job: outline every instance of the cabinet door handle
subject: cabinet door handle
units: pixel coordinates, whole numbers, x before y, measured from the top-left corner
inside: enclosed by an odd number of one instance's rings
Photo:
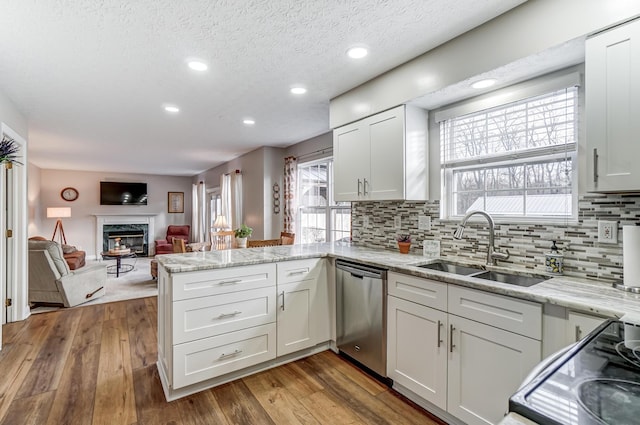
[[[281,310],[284,311],[285,309],[285,291],[282,291],[281,295],[282,299],[282,303]]]
[[[364,179],[363,180],[363,195],[366,196],[367,194],[367,186],[368,182],[366,178]]]
[[[594,175],[593,178],[593,182],[596,183],[598,182],[598,157],[597,148],[593,148],[593,171]]]
[[[452,325],[450,325],[450,332],[449,336],[450,342],[450,353],[453,353],[453,350],[455,346],[453,343],[453,332],[455,329],[456,328]]]
[[[440,348],[442,342],[444,342],[441,339],[441,329],[443,325],[443,323],[442,322],[438,320],[437,325],[437,347]]]
[[[575,328],[575,340],[576,342],[580,340],[582,332],[579,325],[576,325]]]
[[[219,356],[219,360],[235,356],[243,352],[242,350],[235,349],[232,353],[226,353],[228,354],[223,353]]]
[[[357,191],[358,196],[361,196],[361,180],[359,179],[357,179]]]
[[[216,318],[221,319],[226,317],[230,317],[238,315],[242,313],[241,311],[233,311],[235,312],[227,313],[222,313]]]

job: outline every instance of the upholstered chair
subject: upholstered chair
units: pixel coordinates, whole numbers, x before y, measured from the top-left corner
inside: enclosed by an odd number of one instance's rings
[[[190,229],[190,225],[169,225],[167,229],[167,234],[165,239],[155,241],[155,255],[164,254],[170,254],[174,252],[173,245],[173,239],[176,238],[184,240],[186,244],[189,239]]]
[[[87,265],[77,270],[71,270],[64,257],[61,245],[54,241],[46,241],[28,240],[29,252],[29,302],[34,303],[59,304],[70,307],[95,299],[104,295],[107,276],[106,264],[100,263]]]

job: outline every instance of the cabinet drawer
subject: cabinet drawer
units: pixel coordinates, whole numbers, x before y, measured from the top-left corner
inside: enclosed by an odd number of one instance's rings
[[[174,366],[173,371],[173,388],[180,388],[264,362],[276,358],[276,327],[275,322],[214,337],[199,340],[174,346],[173,351]]]
[[[259,325],[274,322],[276,317],[276,287],[268,287],[253,290],[178,301],[173,304],[174,323],[173,332],[173,343],[177,344],[217,335]]]
[[[325,260],[321,258],[315,258],[311,259],[287,261],[277,263],[277,284],[284,284],[294,282],[298,282],[303,280],[316,279],[324,272],[325,268],[323,265],[325,264]]]
[[[447,309],[447,284],[422,278],[392,272],[388,272],[388,293],[399,298],[418,303],[425,306],[435,308],[444,311]]]
[[[173,301],[247,290],[271,286],[275,286],[276,264],[260,264],[262,265],[243,266],[186,273],[176,273],[172,275],[173,287]]]
[[[475,290],[452,285],[448,286],[448,312],[459,316],[464,317],[502,329],[532,338],[541,340],[542,326],[542,308],[541,304]]]

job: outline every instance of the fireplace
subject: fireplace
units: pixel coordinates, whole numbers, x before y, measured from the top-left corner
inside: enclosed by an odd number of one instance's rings
[[[155,214],[141,214],[139,215],[96,215],[97,220],[96,233],[96,257],[100,259],[100,253],[113,248],[117,237],[121,238],[120,243],[125,245],[139,256],[152,256],[155,254],[153,244],[155,238],[154,221]]]

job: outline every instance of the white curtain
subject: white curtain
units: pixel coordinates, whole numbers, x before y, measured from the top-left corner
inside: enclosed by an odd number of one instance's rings
[[[193,242],[204,242],[207,240],[208,232],[208,225],[206,222],[206,207],[205,203],[206,199],[206,186],[204,182],[200,182],[192,185],[192,236]]]
[[[221,197],[222,201],[222,213],[226,218],[232,230],[240,227],[243,219],[242,184],[242,175],[239,169],[234,172],[221,176],[221,183],[222,193]]]

